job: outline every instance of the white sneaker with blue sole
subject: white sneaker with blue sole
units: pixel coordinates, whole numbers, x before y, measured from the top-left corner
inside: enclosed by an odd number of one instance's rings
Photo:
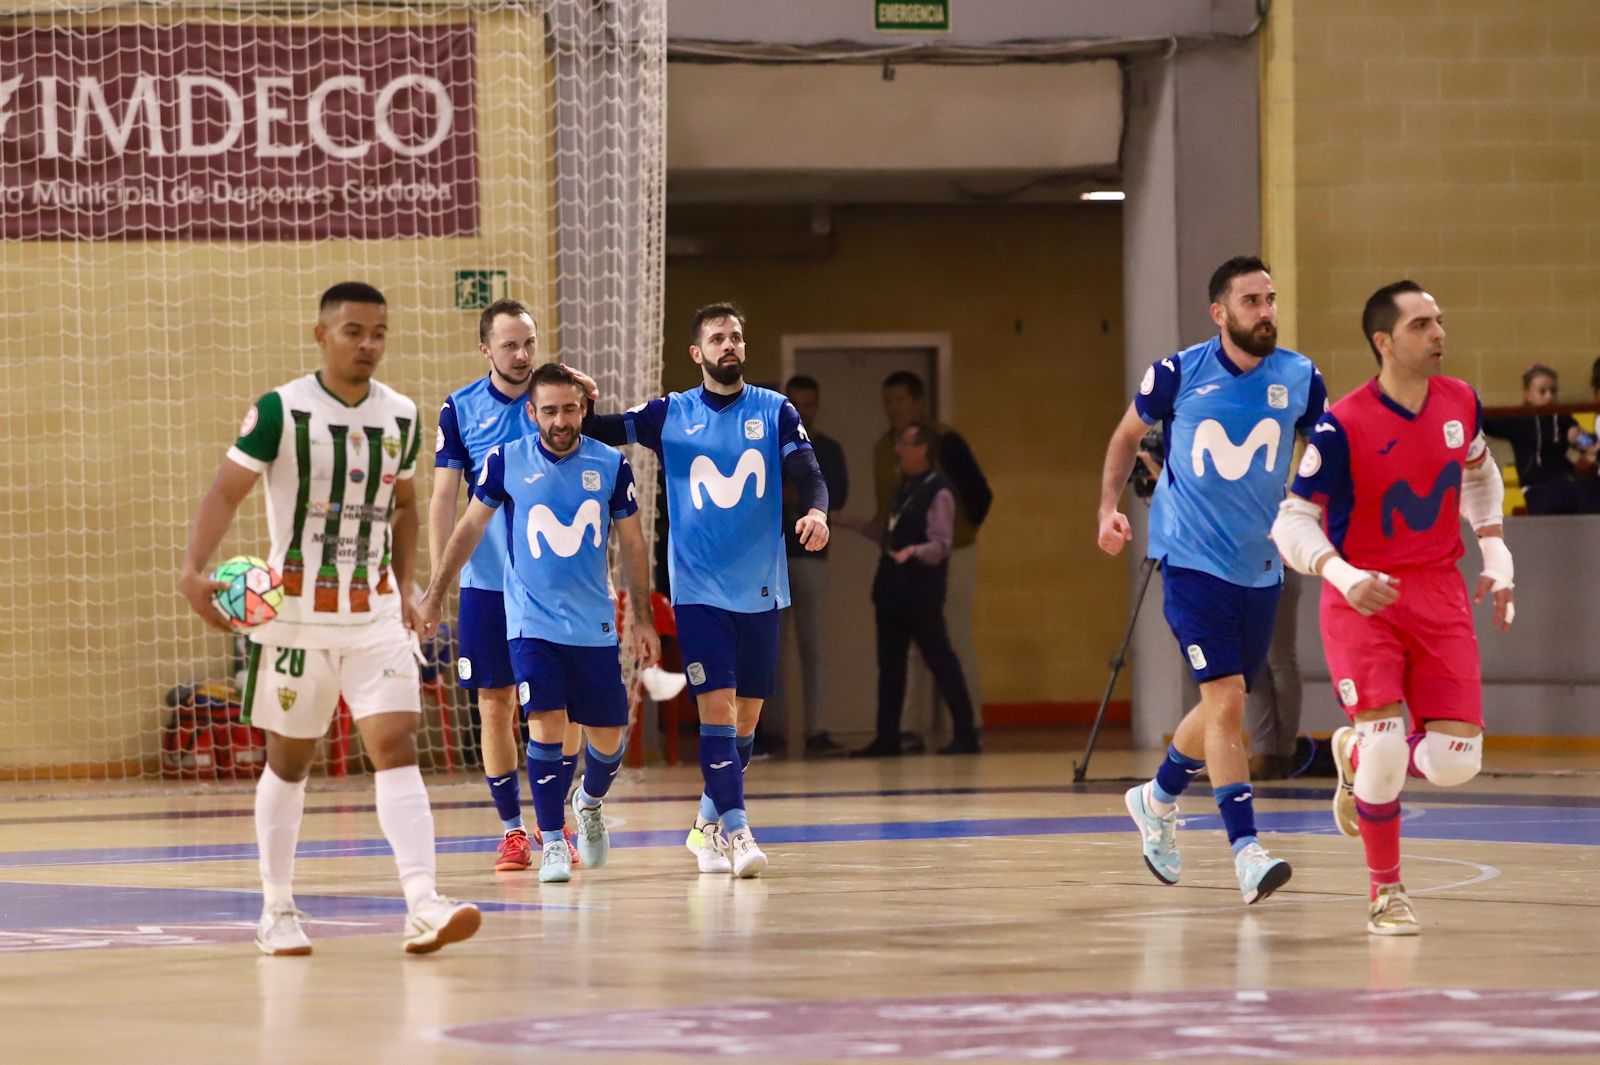
[[[1125,794],[1125,806],[1140,832],[1145,863],[1153,875],[1165,885],[1178,884],[1181,872],[1181,858],[1176,842],[1176,830],[1178,823],[1177,807],[1165,815],[1158,815],[1150,809],[1147,799],[1148,782],[1128,790]]]

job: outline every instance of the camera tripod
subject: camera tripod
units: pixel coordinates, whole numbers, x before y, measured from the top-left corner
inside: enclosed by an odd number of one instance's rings
[[[1122,640],[1110,663],[1111,672],[1088,738],[1081,762],[1074,762],[1073,783],[1084,782],[1116,681],[1125,663],[1126,655],[1142,605],[1152,576],[1158,563],[1155,559],[1147,558],[1141,561],[1141,577],[1137,591],[1134,597],[1127,626]]]

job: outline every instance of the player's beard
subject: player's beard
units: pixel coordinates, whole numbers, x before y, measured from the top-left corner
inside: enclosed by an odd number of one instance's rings
[[[1276,350],[1277,332],[1274,322],[1262,322],[1250,330],[1240,329],[1230,315],[1227,326],[1229,336],[1235,345],[1253,357],[1264,358],[1270,355]]]
[[[724,386],[729,386],[739,383],[742,378],[743,363],[736,360],[727,362],[705,363],[704,368],[707,375],[718,384]]]
[[[575,431],[565,431],[560,435],[552,431],[543,432],[545,446],[555,455],[564,455],[570,452],[576,445],[579,434]]]

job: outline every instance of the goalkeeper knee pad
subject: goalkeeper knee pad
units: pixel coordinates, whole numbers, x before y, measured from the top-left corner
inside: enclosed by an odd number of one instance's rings
[[[1368,804],[1385,804],[1398,799],[1405,781],[1411,755],[1403,719],[1398,716],[1356,723],[1359,755],[1353,785],[1355,797]]]
[[[1456,786],[1468,782],[1480,772],[1482,761],[1482,736],[1464,737],[1429,731],[1416,748],[1416,763],[1418,768],[1430,782],[1440,786]]]

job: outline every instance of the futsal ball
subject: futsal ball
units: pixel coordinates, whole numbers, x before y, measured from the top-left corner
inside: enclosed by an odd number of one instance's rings
[[[251,556],[236,556],[220,564],[211,576],[214,581],[225,583],[229,586],[213,593],[213,601],[235,628],[245,630],[254,628],[273,619],[281,606],[284,595],[281,576],[262,559]]]

